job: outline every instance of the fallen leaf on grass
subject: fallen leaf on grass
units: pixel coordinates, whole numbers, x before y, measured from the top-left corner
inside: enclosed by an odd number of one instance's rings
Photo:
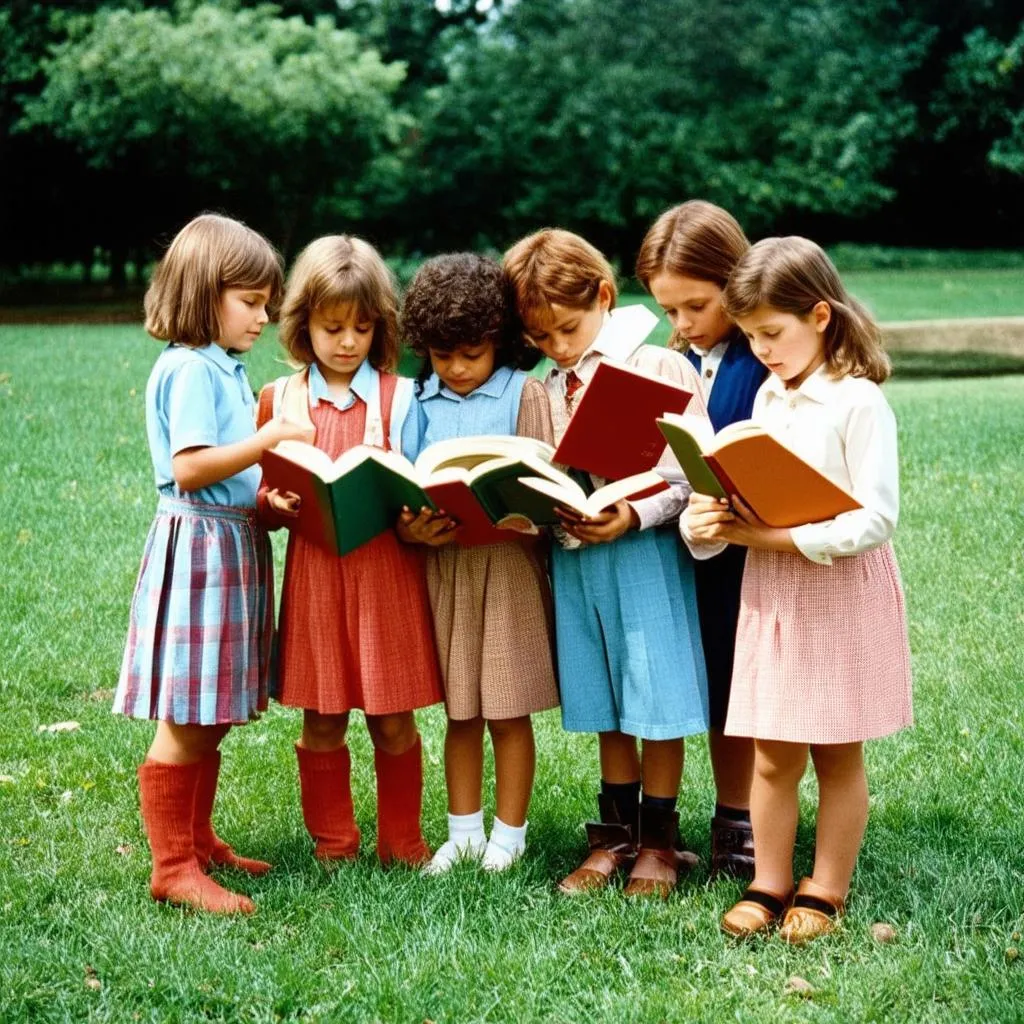
[[[103,701],[105,702],[113,699],[115,692],[113,688],[98,688],[88,693],[88,700]]]
[[[98,977],[96,971],[92,966],[87,964],[85,967],[85,987],[98,992],[102,987],[102,983]]]
[[[12,373],[4,371],[6,372],[0,372],[0,384],[7,383],[12,379]]]
[[[1019,959],[1019,950],[1015,947],[1009,947],[1005,952],[1004,956],[1007,962],[1012,963]]]
[[[120,844],[115,848],[115,852],[119,855],[124,856],[129,856],[133,851],[133,846],[130,844]]]
[[[17,535],[17,543],[23,545],[28,543],[32,536],[32,531],[28,529],[20,529]]]
[[[894,942],[897,937],[896,929],[890,924],[883,922],[877,922],[871,926],[870,932],[874,941],[880,944],[888,944]]]
[[[76,721],[64,721],[45,725],[41,725],[37,727],[37,733],[62,733],[75,731],[80,729],[80,723]]]
[[[794,975],[789,977],[785,983],[784,990],[784,995],[796,995],[805,998],[809,998],[814,995],[815,991],[812,985],[803,977]]]

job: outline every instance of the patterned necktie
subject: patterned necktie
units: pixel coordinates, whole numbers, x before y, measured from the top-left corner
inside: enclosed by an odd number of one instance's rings
[[[573,412],[573,400],[575,395],[583,385],[581,378],[573,370],[569,370],[566,375],[565,401],[567,413],[571,416]]]

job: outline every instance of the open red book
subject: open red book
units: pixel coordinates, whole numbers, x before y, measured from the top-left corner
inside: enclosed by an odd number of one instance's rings
[[[693,394],[681,386],[663,378],[651,376],[628,365],[603,358],[582,396],[554,457],[554,462],[613,480],[619,480],[648,471],[657,464],[666,444],[656,420],[667,412],[682,414]]]

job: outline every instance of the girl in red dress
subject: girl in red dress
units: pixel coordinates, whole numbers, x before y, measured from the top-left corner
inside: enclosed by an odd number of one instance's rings
[[[350,754],[345,742],[350,710],[362,709],[375,750],[378,810],[377,854],[382,862],[424,863],[431,857],[421,832],[422,750],[413,710],[441,701],[442,693],[421,552],[403,545],[391,529],[343,557],[333,556],[294,533],[289,538],[282,598],[275,697],[283,705],[304,708],[302,735],[297,746],[303,814],[320,860],[351,859],[358,853],[360,834],[354,818],[350,782]],[[334,459],[356,444],[396,449],[413,384],[391,373],[397,361],[397,302],[391,274],[372,245],[348,236],[326,236],[311,243],[298,258],[288,281],[281,320],[280,339],[291,357],[306,368],[265,387],[260,397],[258,423],[282,412],[289,420],[312,421],[316,445]],[[297,498],[263,490],[260,496],[279,525],[297,513]]]

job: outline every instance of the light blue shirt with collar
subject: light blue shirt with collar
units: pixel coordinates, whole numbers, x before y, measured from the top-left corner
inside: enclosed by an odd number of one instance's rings
[[[402,452],[413,461],[428,445],[452,438],[479,435],[516,435],[521,397],[528,376],[525,372],[502,366],[495,370],[487,381],[466,396],[459,395],[447,388],[435,373],[426,379],[415,404],[414,412],[407,417],[402,434]]]
[[[357,399],[369,405],[376,389],[379,396],[379,372],[371,366],[368,360],[363,360],[350,382],[347,395],[341,399],[332,396],[325,378],[316,363],[310,364],[308,378],[309,398],[311,409],[322,401],[333,405],[343,411],[351,408]],[[397,385],[391,408],[388,441],[392,450],[406,454],[403,441],[403,427],[408,419],[414,418],[407,415],[412,392],[412,382],[401,377]]]
[[[172,456],[186,449],[230,444],[251,437],[255,431],[255,400],[243,363],[213,343],[200,348],[171,344],[159,356],[148,380],[146,391],[146,413],[147,433],[157,488],[163,494],[177,496],[183,494],[173,479]],[[261,475],[260,465],[255,465],[235,475],[189,494],[196,500],[208,504],[254,508]]]

